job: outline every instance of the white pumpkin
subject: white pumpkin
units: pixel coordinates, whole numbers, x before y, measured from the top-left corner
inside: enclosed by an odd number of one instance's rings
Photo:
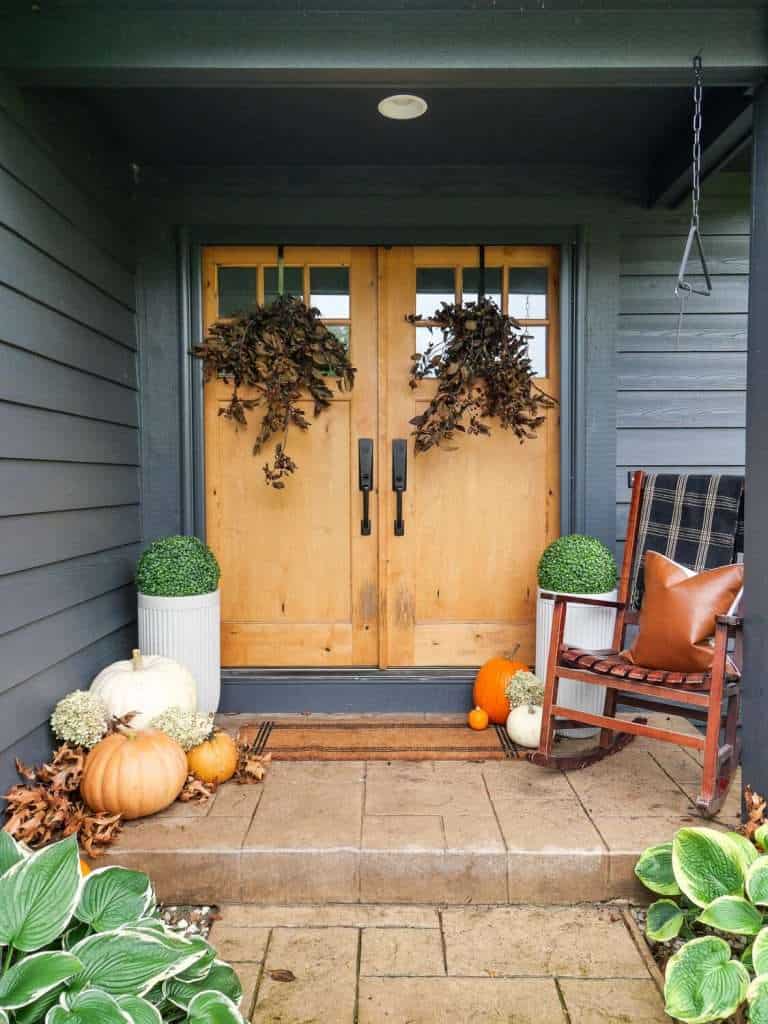
[[[132,712],[136,713],[130,724],[137,730],[146,729],[153,718],[171,706],[177,706],[185,710],[194,711],[197,706],[197,687],[193,676],[187,668],[175,660],[160,656],[145,656],[136,648],[130,660],[118,661],[108,666],[97,675],[90,687],[91,692],[99,696],[105,705],[109,714],[120,717]]]
[[[530,704],[523,704],[512,709],[507,719],[506,727],[509,737],[515,744],[525,747],[538,747],[542,722],[542,707]]]

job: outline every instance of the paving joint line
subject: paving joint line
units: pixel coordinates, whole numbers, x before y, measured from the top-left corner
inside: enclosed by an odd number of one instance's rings
[[[553,980],[558,997],[566,1024],[571,1024],[571,1020],[564,994],[561,987],[559,977],[553,977]]]
[[[263,980],[266,970],[267,959],[269,953],[274,929],[270,927],[268,934],[259,971],[257,977],[251,1007],[246,1019],[250,1020],[255,1013]]]

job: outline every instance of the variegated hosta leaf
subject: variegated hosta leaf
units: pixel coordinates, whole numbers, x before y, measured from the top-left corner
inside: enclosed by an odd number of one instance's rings
[[[665,977],[665,1010],[669,1016],[689,1024],[705,1024],[732,1015],[745,1000],[750,978],[746,968],[738,961],[732,959],[729,945],[720,937],[706,936],[689,942],[668,961]]]
[[[756,975],[768,974],[768,927],[764,927],[757,935],[752,945],[752,958],[754,967],[754,971]]]
[[[768,852],[768,822],[759,826],[755,832],[753,837],[756,844],[761,850]]]
[[[94,871],[86,878],[75,913],[79,920],[88,924],[93,931],[107,931],[121,926],[138,922],[154,910],[155,898],[151,882],[146,874],[117,866],[109,866]]]
[[[122,1010],[127,1013],[133,1024],[162,1024],[162,1017],[158,1009],[145,999],[137,996],[126,996],[117,997],[117,1002]]]
[[[749,1018],[750,1024],[768,1024],[768,975],[758,975],[751,983],[748,989],[747,996],[749,1007]]]
[[[92,988],[70,995],[64,994],[59,1005],[52,1007],[45,1016],[45,1024],[133,1024],[130,1016],[120,1008],[116,1000],[106,993]]]
[[[758,857],[749,868],[746,881],[747,894],[753,903],[763,906],[768,906],[768,856],[763,855]]]
[[[28,855],[28,851],[13,839],[11,835],[4,831],[0,831],[0,877],[16,863]]]
[[[756,935],[761,930],[763,923],[762,915],[756,907],[743,897],[737,896],[722,896],[713,901],[698,917],[698,922],[725,932],[741,935]]]
[[[215,961],[205,978],[196,982],[185,982],[180,976],[170,979],[164,983],[163,988],[164,995],[176,1006],[182,1009],[187,1009],[194,997],[203,991],[214,991],[222,993],[238,1004],[242,995],[242,988],[236,973],[231,966],[221,961]]]
[[[188,1008],[188,1024],[244,1024],[243,1019],[236,1005],[226,996],[217,992],[206,991],[199,994],[193,999]]]
[[[201,955],[200,959],[187,969],[176,976],[179,980],[191,982],[196,982],[205,978],[209,973],[216,958],[216,950],[211,946],[200,936],[192,936],[187,939],[193,947],[201,951]]]
[[[750,972],[754,973],[753,952],[753,944],[749,944],[742,952],[739,959]]]
[[[662,899],[655,902],[648,908],[646,920],[646,933],[651,940],[658,942],[665,942],[677,937],[684,921],[684,915],[676,903],[669,899]]]
[[[18,862],[0,878],[0,905],[3,909],[0,919],[0,945],[12,944],[19,951],[32,952],[48,945],[63,932],[71,918],[78,900],[82,880],[79,867],[79,858],[76,838],[72,836],[42,849]]]
[[[57,1004],[64,989],[63,985],[52,990],[36,1002],[20,1009],[14,1012],[14,1024],[41,1024],[44,1020],[49,1009]]]
[[[734,846],[737,855],[742,865],[745,876],[750,866],[757,860],[759,853],[754,844],[748,840],[745,836],[735,832],[722,833],[723,838]]]
[[[675,835],[672,846],[672,862],[675,879],[685,895],[697,906],[705,908],[721,895],[743,895],[746,872],[742,864],[743,859],[736,844],[722,833],[706,828],[682,828]]]
[[[89,984],[113,995],[144,995],[161,982],[189,968],[203,955],[202,951],[183,938],[151,931],[124,929],[90,935],[72,948],[72,952],[82,961],[84,969],[75,981],[82,985]]]
[[[649,847],[642,853],[634,869],[636,875],[646,888],[658,894],[668,896],[679,895],[681,891],[675,879],[672,864],[672,843],[668,842]]]
[[[71,925],[66,929],[61,938],[62,947],[66,950],[71,950],[72,947],[84,938],[90,933],[90,929],[88,925],[75,919]]]
[[[0,1024],[9,1024],[9,1018],[4,1010],[0,1009]]]
[[[9,1009],[17,1009],[37,1001],[50,991],[77,974],[82,966],[79,960],[71,954],[60,951],[48,951],[34,954],[21,959],[0,977],[0,1008]]]

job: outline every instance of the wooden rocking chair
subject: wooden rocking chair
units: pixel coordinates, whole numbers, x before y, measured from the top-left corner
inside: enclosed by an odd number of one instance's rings
[[[696,806],[704,816],[712,816],[721,808],[739,760],[740,746],[737,733],[740,701],[741,633],[742,617],[731,614],[716,617],[712,671],[696,674],[643,669],[622,657],[627,627],[638,623],[640,599],[635,585],[645,550],[664,550],[664,539],[641,528],[641,512],[646,475],[639,471],[634,474],[626,543],[618,590],[618,601],[549,594],[555,601],[543,706],[543,715],[539,749],[530,758],[536,764],[555,767],[566,760],[551,754],[557,719],[601,727],[598,749],[578,760],[583,766],[621,747],[634,734],[703,751],[702,782]],[[590,652],[565,645],[564,632],[568,605],[573,603],[617,608],[612,650]],[[560,677],[607,688],[603,715],[563,707],[556,702]],[[648,725],[642,718],[634,721],[615,718],[618,701],[624,706],[668,713],[678,711],[686,717],[706,724],[705,734],[689,734]],[[725,546],[709,558],[707,569],[732,562],[739,543],[735,534],[733,552]],[[642,532],[645,544],[637,539]],[[725,734],[721,745],[721,726]]]

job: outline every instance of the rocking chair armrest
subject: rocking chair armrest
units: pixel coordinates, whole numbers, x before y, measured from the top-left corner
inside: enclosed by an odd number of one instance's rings
[[[587,595],[570,595],[554,592],[541,591],[540,596],[546,599],[552,599],[557,603],[564,603],[569,604],[573,603],[600,607],[615,608],[618,610],[626,608],[627,602],[614,600],[592,598]]]
[[[716,624],[719,625],[736,629],[740,629],[743,625],[744,621],[743,616],[739,615],[716,615]]]

